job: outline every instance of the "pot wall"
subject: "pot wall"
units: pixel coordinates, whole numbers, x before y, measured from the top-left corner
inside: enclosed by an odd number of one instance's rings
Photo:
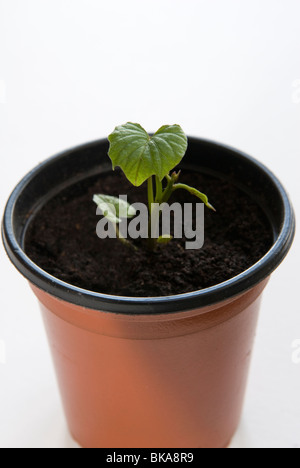
[[[216,305],[187,312],[163,315],[121,315],[87,309],[59,300],[33,286],[34,291],[40,303],[52,353],[67,419],[71,433],[80,446],[88,448],[163,448],[222,448],[228,445],[239,423],[247,379],[261,296],[266,280],[244,294]]]

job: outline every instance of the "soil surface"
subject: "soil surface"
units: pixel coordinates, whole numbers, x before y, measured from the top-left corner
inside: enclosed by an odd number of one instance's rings
[[[216,213],[205,208],[205,245],[199,250],[185,250],[186,239],[175,239],[167,245],[159,247],[154,253],[147,250],[142,240],[134,241],[139,250],[135,251],[124,246],[118,239],[99,239],[96,234],[96,226],[100,218],[96,213],[96,206],[92,200],[94,194],[103,193],[116,196],[128,194],[129,203],[146,201],[146,187],[134,188],[120,172],[105,174],[87,179],[66,189],[44,205],[31,222],[26,234],[25,249],[28,256],[43,269],[52,275],[66,282],[85,289],[108,294],[137,297],[163,296],[190,292],[218,284],[239,274],[259,260],[269,250],[273,240],[269,222],[259,206],[246,194],[229,182],[222,181],[214,177],[185,171],[181,176],[180,182],[190,184],[208,195],[210,201],[216,209]],[[199,201],[184,191],[178,191],[172,197],[170,202],[190,203]]]

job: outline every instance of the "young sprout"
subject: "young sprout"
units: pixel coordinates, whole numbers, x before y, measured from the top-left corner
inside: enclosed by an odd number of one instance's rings
[[[154,250],[157,244],[167,244],[173,237],[164,234],[156,239],[151,238],[153,214],[155,207],[168,202],[173,193],[177,190],[185,190],[199,199],[210,209],[215,211],[214,207],[209,203],[207,196],[196,189],[185,184],[179,183],[180,172],[171,172],[182,160],[186,152],[188,144],[187,138],[180,125],[166,125],[161,127],[152,137],[138,124],[128,122],[124,125],[118,126],[108,138],[110,145],[108,154],[112,162],[113,168],[120,167],[129,181],[137,187],[147,181],[149,222],[148,226],[149,230],[148,243],[149,249]],[[94,196],[94,200],[106,218],[114,223],[117,236],[124,243],[132,245],[129,241],[123,238],[118,227],[122,217],[130,218],[136,215],[135,211],[129,204],[125,204],[118,198],[100,194]],[[108,207],[113,206],[113,211]]]

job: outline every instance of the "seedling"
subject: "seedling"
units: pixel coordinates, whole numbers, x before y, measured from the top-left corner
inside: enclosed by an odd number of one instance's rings
[[[153,219],[157,219],[153,214],[153,210],[163,203],[167,203],[172,195],[177,190],[185,190],[199,199],[210,209],[215,211],[214,207],[209,203],[207,196],[196,189],[185,184],[179,183],[180,172],[171,172],[182,160],[186,152],[188,144],[187,138],[180,125],[169,125],[163,126],[151,137],[139,124],[128,123],[124,125],[116,127],[113,133],[109,135],[108,139],[110,143],[109,154],[114,169],[120,167],[129,181],[137,187],[147,181],[148,193],[149,232],[148,241],[149,250],[154,250],[157,244],[166,244],[172,240],[172,236],[164,235],[157,238],[151,238],[152,226]],[[118,198],[106,195],[99,194],[94,196],[94,200],[106,218],[114,224],[117,236],[123,243],[133,246],[130,242],[121,235],[118,225],[123,218],[131,218],[135,216],[136,212],[129,204]]]

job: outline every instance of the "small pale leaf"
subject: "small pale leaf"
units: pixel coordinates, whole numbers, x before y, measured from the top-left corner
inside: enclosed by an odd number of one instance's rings
[[[104,217],[105,217],[110,221],[117,224],[121,222],[121,218],[133,218],[136,214],[136,210],[128,203],[124,200],[120,198],[115,197],[108,195],[98,194],[93,196],[93,200],[102,212]]]

